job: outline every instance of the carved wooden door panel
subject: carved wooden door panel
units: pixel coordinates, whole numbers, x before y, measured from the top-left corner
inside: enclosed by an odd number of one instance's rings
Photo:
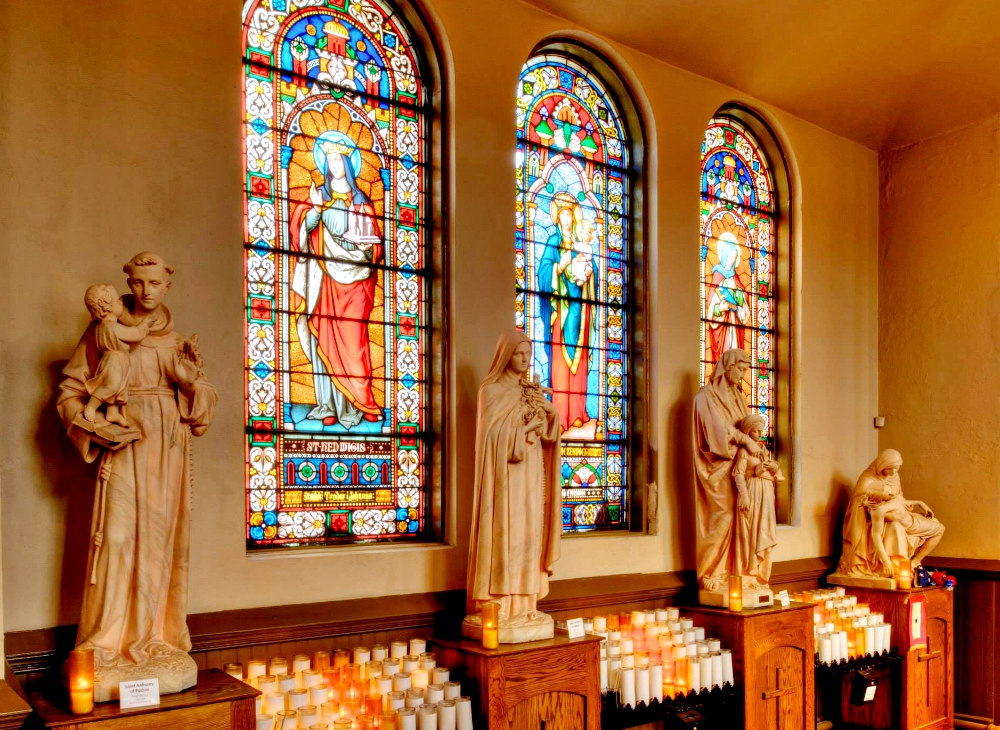
[[[754,670],[757,674],[755,684],[762,689],[759,701],[752,703],[756,716],[746,726],[774,730],[805,730],[804,651],[796,647],[782,646],[771,649],[756,660]]]
[[[944,619],[931,617],[927,624],[927,632],[928,646],[924,649],[916,649],[911,656],[915,655],[915,660],[910,663],[910,679],[909,684],[914,722],[913,728],[921,728],[947,720],[947,694],[946,690],[948,657],[948,643],[947,638],[948,624]]]
[[[585,697],[567,692],[550,692],[533,696],[517,704],[508,714],[509,730],[582,730],[587,727]]]

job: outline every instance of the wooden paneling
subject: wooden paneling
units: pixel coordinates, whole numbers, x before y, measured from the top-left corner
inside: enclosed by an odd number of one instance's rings
[[[578,730],[586,727],[586,700],[582,695],[564,692],[552,692],[528,698],[517,704],[509,714],[510,720],[510,730]]]

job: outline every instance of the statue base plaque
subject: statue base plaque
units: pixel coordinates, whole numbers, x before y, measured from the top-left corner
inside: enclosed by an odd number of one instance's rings
[[[195,686],[198,678],[198,670],[195,662],[187,653],[179,653],[166,656],[154,657],[140,665],[123,665],[100,667],[95,672],[95,703],[101,703],[119,700],[119,682],[152,679],[158,679],[160,695],[174,694]]]
[[[499,644],[517,644],[548,639],[552,639],[554,635],[554,620],[546,614],[537,611],[531,618],[514,624],[499,623]],[[462,636],[475,641],[482,642],[482,618],[480,614],[474,614],[466,617],[462,625]]]
[[[773,592],[768,586],[758,588],[743,588],[743,609],[767,608],[774,604]],[[698,596],[699,605],[724,608],[729,608],[729,596],[727,590],[712,591],[699,589]]]

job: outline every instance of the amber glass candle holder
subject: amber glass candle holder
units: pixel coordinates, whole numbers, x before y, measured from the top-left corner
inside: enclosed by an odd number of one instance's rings
[[[351,660],[349,651],[345,649],[338,649],[334,651],[333,660],[333,667],[341,667],[350,663]]]
[[[67,664],[67,670],[68,688],[70,696],[70,712],[75,715],[86,714],[92,712],[94,707],[94,679],[95,669],[93,649],[77,649],[70,652]]]
[[[631,612],[623,612],[619,614],[619,622],[620,630],[624,632],[626,629],[630,629],[632,625],[632,616]]]
[[[614,631],[619,631],[620,629],[619,617],[618,614],[612,614],[607,616],[607,629],[609,632]]]
[[[482,644],[485,649],[497,649],[499,644],[499,613],[500,605],[498,602],[490,601],[482,604]]]
[[[380,726],[380,730],[397,730],[397,718],[396,713],[392,712],[381,713]]]
[[[729,610],[735,612],[741,612],[743,609],[743,595],[742,576],[736,575],[729,575]]]
[[[313,654],[312,665],[312,669],[321,673],[325,670],[330,667],[330,655],[328,652],[320,650]]]
[[[893,559],[897,566],[898,570],[898,585],[900,590],[910,590],[912,587],[912,567],[910,561],[906,557],[898,556]]]

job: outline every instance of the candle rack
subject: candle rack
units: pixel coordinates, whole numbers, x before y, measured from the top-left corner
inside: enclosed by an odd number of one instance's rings
[[[886,652],[830,663],[815,662],[815,676],[818,716],[833,722],[835,727],[845,730],[896,730],[899,726],[901,691],[900,678],[903,658],[894,648]],[[863,701],[868,684],[874,686],[873,695],[869,701]]]
[[[727,683],[723,686],[696,693],[692,691],[686,695],[662,700],[655,698],[648,704],[640,702],[635,706],[621,706],[617,692],[609,692],[602,696],[601,730],[621,730],[664,721],[669,719],[696,713],[704,718],[711,727],[725,728],[742,726],[742,689]]]

